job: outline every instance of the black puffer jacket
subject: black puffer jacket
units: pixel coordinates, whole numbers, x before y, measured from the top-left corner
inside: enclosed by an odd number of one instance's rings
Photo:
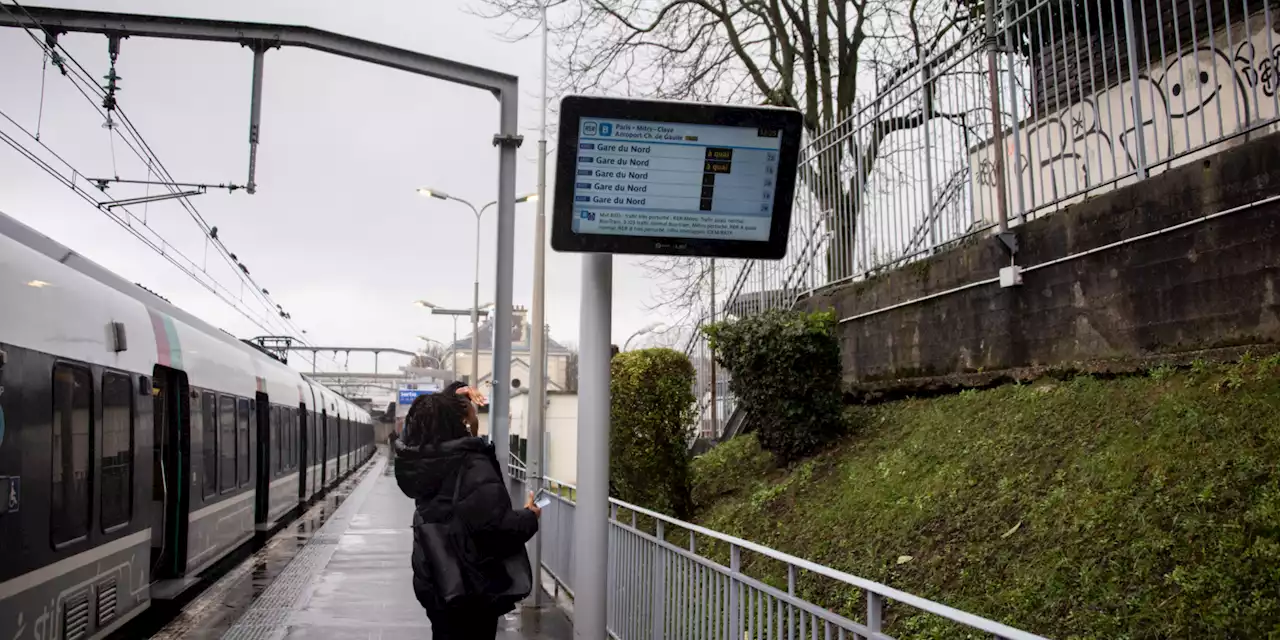
[[[395,475],[400,489],[416,503],[414,526],[426,521],[445,521],[451,509],[471,537],[478,557],[467,561],[483,564],[524,552],[523,546],[538,531],[538,518],[528,509],[515,510],[503,480],[493,447],[479,438],[468,437],[446,442],[437,447],[429,445],[406,446],[401,438],[395,444]],[[414,585],[419,601],[430,611],[437,606],[423,568],[418,566],[423,550],[414,548]],[[453,503],[456,482],[457,502]]]

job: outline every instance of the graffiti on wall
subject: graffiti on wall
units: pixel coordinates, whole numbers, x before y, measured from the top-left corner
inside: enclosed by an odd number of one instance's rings
[[[1264,25],[1245,37],[1241,24],[1230,35],[1225,31],[1180,54],[1172,55],[1140,74],[1136,82],[1128,81],[1085,98],[1051,115],[1025,120],[1005,138],[1011,215],[1074,202],[1088,194],[1131,183],[1144,160],[1149,173],[1157,173],[1218,151],[1237,135],[1274,121],[1280,113],[1280,34]],[[995,175],[990,145],[976,149],[970,157],[975,183],[975,197],[994,197]],[[1137,94],[1142,124],[1136,124],[1133,96]]]

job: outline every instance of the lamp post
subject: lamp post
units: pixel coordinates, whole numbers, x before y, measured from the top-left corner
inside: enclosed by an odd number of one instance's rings
[[[531,335],[529,407],[529,447],[532,454],[525,460],[529,487],[533,492],[542,490],[545,471],[544,453],[547,374],[547,341],[545,313],[546,177],[547,145],[547,99],[548,33],[547,6],[550,0],[540,2],[542,75],[541,82],[537,196],[534,241],[533,294],[531,304]],[[535,585],[529,603],[536,607],[541,605],[541,564],[541,534],[531,542],[531,563],[534,567]]]
[[[428,188],[419,188],[417,192],[425,197],[431,197],[444,200],[452,200],[466,205],[473,213],[476,219],[476,233],[475,264],[473,288],[473,303],[471,315],[472,324],[471,385],[478,385],[478,370],[479,288],[480,246],[480,222],[485,211],[498,202],[490,202],[477,209],[471,202],[448,194],[440,190]],[[538,199],[538,194],[527,194],[514,199],[515,204]]]
[[[652,332],[664,326],[661,322],[656,322],[645,326],[633,333],[624,343],[622,351],[626,351],[632,339]]]
[[[425,345],[424,350],[420,355],[424,357],[430,358],[436,361],[436,367],[443,369],[443,362],[441,358],[425,352]],[[417,338],[427,343],[434,343],[445,349],[444,343],[434,339],[422,335],[418,335]],[[455,377],[456,379],[456,365],[455,368]]]
[[[413,303],[420,307],[430,309],[433,315],[445,315],[453,317],[453,341],[450,347],[452,371],[454,380],[458,380],[458,375],[456,358],[457,354],[457,321],[459,317],[469,316],[473,318],[473,324],[478,317],[488,317],[488,309],[493,306],[492,302],[467,309],[449,309],[440,307],[424,300],[418,300]],[[476,384],[478,365],[478,361],[476,357],[477,349],[477,342],[474,338],[475,334],[473,331],[471,384]]]

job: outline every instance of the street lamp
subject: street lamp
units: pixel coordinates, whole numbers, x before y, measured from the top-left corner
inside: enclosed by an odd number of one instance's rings
[[[452,200],[463,204],[470,208],[476,219],[475,277],[474,278],[473,304],[471,316],[472,322],[472,368],[470,385],[478,385],[478,358],[479,312],[480,308],[479,301],[480,235],[480,224],[483,213],[498,202],[490,202],[477,209],[473,204],[466,200],[452,196],[438,189],[424,187],[416,190],[421,196],[447,200]],[[534,193],[516,197],[514,203],[520,203],[537,200],[538,194]],[[433,314],[439,311],[433,307]]]
[[[624,343],[622,351],[626,351],[631,340],[635,338],[652,332],[664,326],[662,322],[655,322],[641,328],[631,335]]]
[[[493,306],[492,302],[481,305],[477,308],[467,309],[447,309],[424,300],[417,300],[413,304],[421,308],[431,309],[432,315],[447,315],[453,317],[453,336],[452,343],[449,347],[451,358],[452,373],[454,380],[458,380],[456,356],[458,339],[457,334],[457,321],[460,316],[476,316],[483,317],[488,316],[488,309]],[[473,357],[472,368],[472,379],[477,376],[477,365]],[[476,347],[473,343],[473,356],[475,355]],[[426,340],[427,338],[419,336],[420,339]]]
[[[420,355],[435,360],[437,368],[443,368],[443,362],[441,358],[425,352],[425,345],[424,350]],[[438,340],[421,335],[418,335],[417,338],[427,343],[434,343],[443,348],[447,348],[444,344]]]

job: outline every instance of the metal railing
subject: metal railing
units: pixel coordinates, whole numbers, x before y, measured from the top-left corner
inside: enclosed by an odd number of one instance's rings
[[[925,615],[949,622],[958,632],[1012,640],[1042,640],[1042,637],[738,538],[615,500],[611,500],[608,567],[608,624],[611,637],[621,640],[660,640],[664,638],[769,639],[823,638],[892,640],[890,618]],[[542,512],[541,525],[543,569],[566,594],[573,596],[575,486],[547,479],[547,487],[554,498]],[[844,603],[850,594],[860,594],[861,604],[856,614],[804,598],[805,593],[819,593],[818,582],[837,588]]]
[[[789,308],[815,291],[862,280],[922,259],[997,227],[1002,217],[1013,227],[1087,198],[1199,160],[1237,141],[1273,130],[1280,114],[1280,0],[1100,0],[1008,0],[994,5],[994,32],[986,35],[980,21],[966,31],[956,30],[932,50],[940,52],[880,85],[846,116],[807,137],[802,150],[787,257],[780,261],[717,261],[717,309],[705,308],[695,330],[711,318],[737,317],[771,308]],[[699,428],[708,423],[710,355],[700,331],[694,331],[684,349],[698,369]],[[995,71],[995,90],[987,83]],[[975,282],[993,274],[974,274]]]

